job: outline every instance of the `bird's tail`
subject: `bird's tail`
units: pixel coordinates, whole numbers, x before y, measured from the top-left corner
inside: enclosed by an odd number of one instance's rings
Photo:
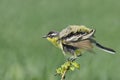
[[[104,51],[109,53],[114,54],[116,53],[116,51],[110,48],[105,47],[100,44],[94,40],[91,41],[99,48]]]

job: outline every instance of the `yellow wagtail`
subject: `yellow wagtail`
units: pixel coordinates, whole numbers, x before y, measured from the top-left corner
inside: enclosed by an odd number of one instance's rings
[[[79,56],[85,51],[92,51],[94,45],[103,50],[109,53],[114,54],[115,54],[115,50],[114,50],[110,48],[105,47],[98,43],[94,38],[95,31],[94,29],[90,29],[82,25],[81,26],[77,25],[71,25],[69,26],[61,31],[62,32],[50,31],[46,36],[42,37],[45,38],[52,43],[57,47],[61,49],[63,51],[64,55],[69,54],[70,54],[70,57],[67,59],[72,60],[74,60]]]

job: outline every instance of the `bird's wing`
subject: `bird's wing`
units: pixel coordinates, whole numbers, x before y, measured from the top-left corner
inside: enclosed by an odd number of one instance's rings
[[[87,39],[94,36],[95,30],[87,28],[84,26],[70,26],[64,29],[60,32],[60,39],[62,39],[64,43],[77,42],[78,41]]]
[[[81,32],[81,33],[84,32],[88,33],[92,30],[82,25],[81,26],[75,25],[71,25],[61,31],[59,37],[61,38],[65,38],[72,35],[73,34],[75,34]]]
[[[77,42],[88,39],[89,38],[93,37],[93,36],[95,32],[95,30],[92,30],[90,33],[86,34],[82,34],[74,35],[65,39],[64,41],[67,43],[73,42]]]

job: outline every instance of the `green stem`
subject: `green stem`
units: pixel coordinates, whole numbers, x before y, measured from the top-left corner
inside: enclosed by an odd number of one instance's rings
[[[62,75],[61,78],[61,80],[65,80],[65,75],[68,69],[66,69]]]

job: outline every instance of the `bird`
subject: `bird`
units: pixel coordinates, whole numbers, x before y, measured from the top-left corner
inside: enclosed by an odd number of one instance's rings
[[[94,46],[95,46],[108,53],[115,54],[116,52],[116,51],[110,48],[105,47],[99,43],[95,40],[95,36],[94,35],[96,31],[95,29],[91,29],[83,25],[70,25],[61,31],[60,32],[56,31],[51,31],[46,35],[42,37],[45,38],[49,41],[55,46],[62,50],[62,51],[65,56],[68,55],[67,60],[73,61],[75,60],[84,53],[86,52],[84,51],[93,52],[93,50]]]

